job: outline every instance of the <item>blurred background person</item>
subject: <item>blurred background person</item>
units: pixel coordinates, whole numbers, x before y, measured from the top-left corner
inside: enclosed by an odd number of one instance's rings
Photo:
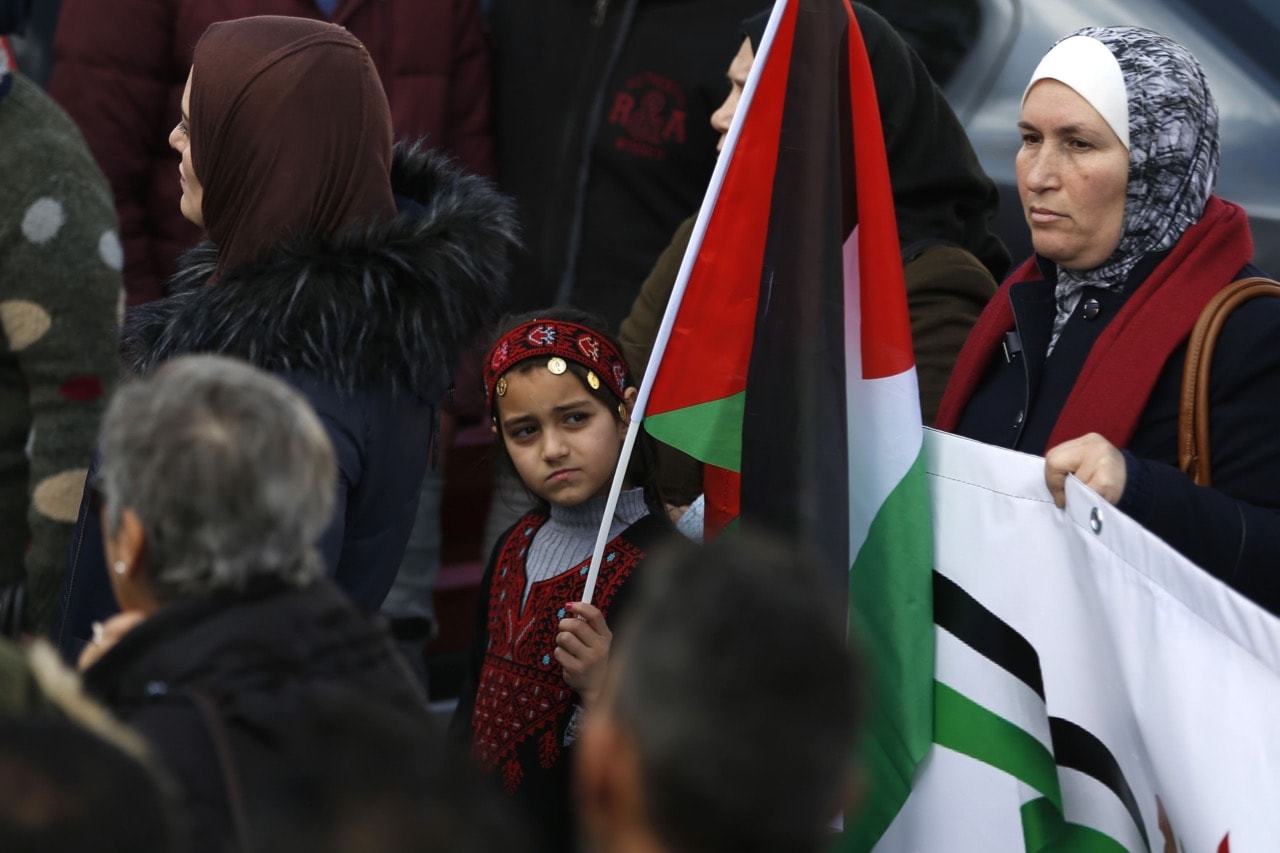
[[[1065,476],[1074,475],[1192,561],[1273,612],[1280,612],[1280,581],[1274,559],[1280,551],[1280,439],[1280,299],[1253,299],[1235,308],[1221,328],[1208,390],[1212,484],[1199,485],[1179,468],[1180,400],[1188,338],[1204,306],[1231,281],[1260,274],[1245,210],[1213,194],[1220,158],[1218,109],[1198,62],[1185,47],[1158,33],[1137,27],[1089,27],[1061,40],[1045,55],[1025,90],[1017,130],[1023,142],[1017,157],[1018,188],[1036,254],[1016,269],[984,312],[962,351],[939,414],[938,427],[992,444],[1046,456],[1046,481],[1056,503],[1063,506]]]
[[[38,5],[31,0],[5,0],[0,6],[0,33],[5,33],[18,65],[26,76],[42,88],[46,88],[52,65],[52,49],[53,33],[61,0],[44,0]]]
[[[276,853],[524,853],[531,850],[528,829],[502,798],[481,782],[460,751],[447,747],[437,731],[379,705],[350,698],[319,709],[298,721],[304,730],[299,738],[323,747],[301,751],[271,786],[260,792],[263,819],[253,832],[254,849]]]
[[[80,657],[87,689],[144,736],[180,786],[194,849],[216,851],[245,843],[263,817],[269,791],[301,761],[323,761],[328,745],[314,739],[309,719],[352,701],[373,703],[425,730],[430,726],[424,698],[385,633],[375,628],[324,575],[317,544],[333,512],[336,460],[324,428],[304,398],[280,380],[239,361],[213,356],[193,356],[172,360],[148,379],[123,386],[112,400],[103,423],[98,481],[109,579],[121,612],[99,627]]]
[[[397,574],[416,510],[442,397],[461,352],[493,317],[505,291],[505,258],[514,238],[509,206],[484,179],[460,172],[439,154],[404,145],[393,150],[389,108],[368,53],[348,31],[333,24],[300,18],[261,16],[212,25],[197,45],[187,88],[171,134],[183,214],[206,229],[210,241],[185,256],[169,297],[136,307],[125,332],[126,369],[145,376],[165,361],[184,354],[210,352],[237,356],[287,379],[317,409],[338,455],[338,497],[321,547],[327,571],[363,610],[377,611]],[[114,609],[103,580],[92,512],[75,536],[56,633],[65,654],[88,635],[89,623]]]
[[[706,853],[814,853],[831,842],[833,817],[857,803],[861,781],[853,761],[865,692],[860,667],[847,642],[844,617],[809,557],[774,540],[729,533],[702,550],[691,546],[655,557],[640,577],[637,597],[619,633],[601,701],[586,717],[576,755],[578,809],[585,833],[601,853],[683,851]]]
[[[53,648],[39,640],[24,649],[0,639],[0,848],[9,853],[83,853],[87,850],[125,850],[137,853],[170,853],[178,850],[180,820],[170,779],[157,767],[144,741],[81,691],[79,678],[62,664]]]
[[[93,850],[129,851],[133,853],[170,853],[181,850],[173,825],[172,808],[152,768],[113,744],[61,717],[0,718],[0,848],[9,853],[82,853]]]
[[[102,409],[116,377],[121,281],[121,250],[109,187],[73,122],[38,87],[15,68],[2,36],[22,27],[28,4],[25,0],[0,0],[0,223],[0,325],[4,346],[0,346],[0,591],[0,629],[12,635],[21,632],[41,634],[49,630]]]

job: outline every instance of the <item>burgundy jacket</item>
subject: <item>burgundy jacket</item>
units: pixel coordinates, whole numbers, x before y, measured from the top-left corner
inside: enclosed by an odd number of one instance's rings
[[[179,213],[178,156],[168,147],[168,132],[178,122],[179,106],[196,42],[212,22],[263,14],[322,17],[313,0],[63,0],[55,47],[55,65],[49,91],[79,125],[95,157],[113,186],[125,255],[125,283],[130,306],[158,298],[179,254],[197,243],[202,233]],[[426,136],[428,144],[452,151],[467,170],[489,175],[495,173],[491,131],[489,43],[478,0],[339,0],[332,20],[348,29],[367,46],[386,88],[397,138]]]

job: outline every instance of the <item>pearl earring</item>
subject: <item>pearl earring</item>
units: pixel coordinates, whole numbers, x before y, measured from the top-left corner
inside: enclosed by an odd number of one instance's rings
[[[117,560],[113,565],[113,569],[116,574],[123,576],[127,570],[126,564],[122,561]]]

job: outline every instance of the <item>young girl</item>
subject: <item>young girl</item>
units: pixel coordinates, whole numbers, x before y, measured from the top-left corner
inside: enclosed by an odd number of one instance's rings
[[[481,771],[495,776],[541,832],[541,849],[558,853],[574,849],[569,797],[571,760],[566,753],[576,737],[577,723],[596,698],[608,661],[611,632],[633,572],[655,543],[672,530],[657,493],[640,487],[653,473],[638,452],[618,501],[591,605],[581,601],[591,556],[637,392],[619,349],[590,316],[570,309],[554,309],[513,319],[491,349],[484,364],[484,378],[499,458],[510,465],[540,504],[500,537],[483,580],[469,678],[458,703],[453,728],[468,741]]]

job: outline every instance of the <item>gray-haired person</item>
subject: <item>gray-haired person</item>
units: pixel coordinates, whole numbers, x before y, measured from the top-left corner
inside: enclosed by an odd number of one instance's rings
[[[375,702],[427,724],[425,704],[385,635],[370,624],[338,589],[325,580],[316,543],[330,519],[337,476],[333,451],[322,424],[302,396],[274,377],[244,363],[213,355],[176,358],[143,381],[122,387],[108,407],[101,431],[100,508],[111,585],[122,612],[100,627],[81,659],[87,688],[148,739],[179,781],[190,814],[193,849],[220,850],[252,833],[259,793],[277,784],[291,762],[325,746],[303,735],[308,717],[352,698]]]

